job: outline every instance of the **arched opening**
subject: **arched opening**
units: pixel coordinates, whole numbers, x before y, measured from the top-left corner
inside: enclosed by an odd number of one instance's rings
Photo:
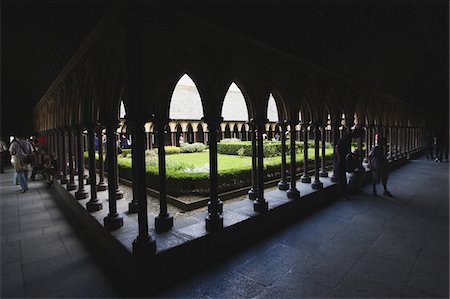
[[[180,145],[180,143],[184,143],[185,141],[185,139],[183,135],[182,128],[180,124],[177,124],[175,134],[175,139],[174,141],[175,145],[179,147]]]
[[[169,112],[169,118],[173,120],[200,120],[203,116],[203,108],[199,92],[195,84],[189,76],[185,73],[180,79],[174,89],[170,103]]]
[[[188,124],[187,128],[187,132],[186,132],[187,137],[185,141],[188,143],[193,143],[195,142],[194,133],[193,129],[191,124]]]
[[[239,87],[234,83],[232,83],[229,88],[225,96],[224,101],[222,107],[222,112],[221,116],[223,117],[224,121],[247,121],[249,117],[248,109],[247,108],[246,101]]]
[[[196,138],[196,142],[205,143],[205,141],[203,127],[201,124],[198,124],[197,128],[197,132],[195,132]]]
[[[224,138],[231,138],[231,132],[229,124],[227,123],[224,130]]]
[[[237,129],[237,125],[236,123],[233,127],[233,136],[231,137],[235,138],[240,139],[239,132],[238,127]]]
[[[241,139],[242,141],[246,141],[248,140],[247,136],[247,132],[245,126],[246,125],[242,125],[241,132]]]

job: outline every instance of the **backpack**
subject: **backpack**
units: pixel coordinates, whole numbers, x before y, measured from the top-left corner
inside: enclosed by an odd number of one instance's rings
[[[24,154],[25,154],[27,155],[22,159],[25,165],[26,163],[27,165],[32,163],[33,162],[33,158],[31,154],[26,154],[26,151],[25,150],[22,145],[19,141],[14,141],[18,143]]]

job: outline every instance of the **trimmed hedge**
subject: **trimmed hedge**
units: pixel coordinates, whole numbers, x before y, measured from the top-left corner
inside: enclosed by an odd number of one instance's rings
[[[252,148],[251,141],[243,141],[241,142],[221,142],[217,144],[217,149],[219,154],[235,155],[252,156]],[[265,141],[263,149],[264,153],[264,157],[273,157],[281,155],[281,141]],[[296,141],[296,145],[297,151],[303,151],[303,142]],[[286,144],[286,152],[288,156],[290,153],[290,144],[288,141]],[[314,147],[313,142],[309,141],[308,144],[309,148]]]
[[[188,153],[201,152],[205,150],[207,146],[202,143],[191,143],[193,144],[185,143],[181,143],[180,146],[181,153]]]

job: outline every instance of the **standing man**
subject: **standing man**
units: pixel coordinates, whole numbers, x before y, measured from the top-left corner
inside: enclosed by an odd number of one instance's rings
[[[18,179],[22,188],[22,194],[28,190],[28,162],[26,158],[32,154],[33,148],[29,141],[22,137],[23,136],[18,136],[11,144],[9,150],[10,154],[16,158],[14,164]]]
[[[386,151],[385,147],[387,144],[386,138],[381,137],[377,146],[372,149],[369,154],[369,166],[372,172],[372,180],[373,190],[372,194],[377,197],[376,185],[381,182],[383,186],[384,190],[383,195],[387,196],[392,197],[392,195],[387,189],[388,172],[387,167]]]
[[[0,137],[0,173],[4,173],[4,169],[5,163],[7,160],[7,156],[8,148],[5,142],[4,143],[3,137]]]
[[[365,131],[361,128],[357,128],[343,136],[336,145],[337,174],[338,176],[338,191],[340,195],[344,195],[347,191],[346,163],[346,157],[348,153],[351,153],[351,145],[353,138],[359,138],[364,136]]]

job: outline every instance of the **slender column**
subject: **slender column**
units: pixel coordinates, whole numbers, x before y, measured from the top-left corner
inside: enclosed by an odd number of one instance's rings
[[[257,158],[256,133],[256,129],[255,125],[252,119],[249,123],[248,121],[249,126],[249,130],[251,131],[252,153],[252,185],[251,189],[248,191],[248,196],[250,200],[255,200],[257,197]]]
[[[68,131],[68,138],[69,158],[69,181],[66,186],[67,190],[71,191],[76,189],[77,187],[74,180],[74,161],[73,156],[74,158],[73,151],[73,132],[71,128],[69,126]]]
[[[132,170],[131,168],[132,176],[132,199],[128,205],[128,213],[138,213],[138,201],[139,195],[137,190],[141,188],[136,186],[137,182],[142,178],[137,177],[142,173],[137,171],[140,166],[138,161],[135,161],[134,158],[135,147],[140,146],[139,144],[135,146],[135,142],[136,134],[139,134],[139,128],[140,124],[131,122],[127,118],[127,124],[131,131],[131,135],[133,139],[133,142],[131,146],[132,150]],[[145,178],[145,150],[144,152],[144,176]],[[135,165],[139,165],[137,168]],[[133,132],[136,130],[138,132]],[[144,142],[145,145],[145,139]],[[145,179],[144,182],[145,185]]]
[[[338,167],[337,162],[337,157],[336,146],[339,141],[340,135],[339,129],[340,123],[338,122],[333,122],[331,126],[333,143],[333,173],[330,179],[332,183],[333,182],[337,182],[338,180],[337,167]]]
[[[108,179],[109,213],[104,219],[104,225],[105,229],[110,230],[114,230],[119,228],[123,226],[123,218],[117,211],[116,194],[117,186],[117,134],[116,130],[118,126],[118,121],[112,121],[111,123],[107,124],[106,128],[107,140],[107,157]]]
[[[61,184],[67,184],[69,180],[68,181],[67,157],[66,130],[62,128],[60,133],[61,135],[61,171],[62,169],[61,176]]]
[[[77,151],[78,145],[77,147],[78,142],[76,134],[76,128],[73,128],[72,131],[73,138],[72,141],[72,147],[73,161],[73,165],[74,175],[77,176],[78,174],[78,158]]]
[[[278,189],[281,190],[285,190],[289,189],[289,185],[286,181],[286,123],[284,122],[279,122],[278,124],[281,129],[281,134],[280,138],[281,142],[281,176],[280,180],[278,184]]]
[[[264,198],[264,169],[263,165],[264,153],[263,143],[264,145],[263,135],[265,127],[266,119],[256,119],[257,139],[257,179],[258,183],[257,184],[258,188],[257,193],[257,198],[254,202],[254,211],[259,212],[264,212],[268,211],[268,204]]]
[[[77,139],[77,145],[78,167],[78,189],[75,193],[75,198],[79,200],[87,198],[88,193],[87,192],[84,187],[84,150],[83,129],[84,128],[80,127],[76,129]]]
[[[394,143],[393,132],[393,128],[390,126],[387,128],[389,132],[389,161],[393,161],[394,159]]]
[[[326,136],[326,132],[325,125],[321,127],[322,131],[321,140],[321,169],[319,175],[321,177],[328,177],[328,173],[326,170],[326,140],[325,142]]]
[[[358,148],[359,149],[361,154],[363,153],[363,139],[365,136],[366,135],[362,136],[357,140]],[[363,128],[363,125],[360,125],[361,128]]]
[[[154,118],[154,122],[157,132],[156,132],[158,148],[158,160],[159,182],[159,196],[160,208],[159,215],[155,219],[155,231],[161,232],[170,230],[173,226],[173,217],[168,214],[167,203],[166,178],[166,171],[165,150],[164,143],[165,131],[165,127],[169,120],[165,119]],[[187,142],[186,138],[184,142]]]
[[[108,189],[108,185],[105,183],[104,178],[104,163],[103,142],[103,127],[99,126],[98,129],[97,133],[98,141],[98,145],[99,165],[99,182],[97,185],[97,191],[104,191]]]
[[[315,163],[314,180],[311,186],[314,189],[322,189],[324,184],[320,181],[319,177],[320,159],[319,147],[320,139],[320,127],[321,123],[317,122],[315,123],[314,124],[314,133],[315,147],[314,145],[315,153]]]
[[[298,123],[297,119],[292,121],[288,122],[290,127],[290,162],[290,186],[286,193],[287,198],[296,199],[300,197],[300,193],[298,189],[296,187],[296,175],[297,171],[296,158],[296,151],[295,144],[296,138],[295,127]]]
[[[95,147],[95,124],[90,124],[88,127],[88,142],[89,164],[90,190],[90,200],[86,203],[86,207],[89,212],[92,212],[100,210],[103,208],[102,202],[97,199],[96,174],[96,170]]]
[[[206,226],[206,231],[214,231],[219,230],[223,228],[223,204],[220,200],[218,196],[218,174],[217,151],[218,131],[220,124],[223,120],[220,116],[215,116],[208,118],[206,117],[201,120],[208,124],[209,155],[210,173],[210,199],[208,203],[208,214],[205,220]]]
[[[308,173],[308,141],[309,137],[308,130],[308,124],[306,123],[302,123],[303,133],[303,139],[304,144],[303,148],[304,152],[303,169],[303,174],[301,178],[301,182],[304,183],[311,183],[311,178]]]
[[[133,183],[133,200],[137,199],[138,227],[138,235],[133,242],[133,253],[137,256],[144,256],[156,253],[156,241],[149,235],[148,220],[147,197],[145,179],[145,134],[144,121],[133,121],[127,120],[130,129],[133,142],[132,145],[132,168],[134,169],[133,176],[134,174]],[[164,139],[162,139],[162,147],[164,147]],[[157,230],[162,229],[159,225]],[[158,143],[161,143],[159,139]],[[162,130],[164,131],[164,126]]]

